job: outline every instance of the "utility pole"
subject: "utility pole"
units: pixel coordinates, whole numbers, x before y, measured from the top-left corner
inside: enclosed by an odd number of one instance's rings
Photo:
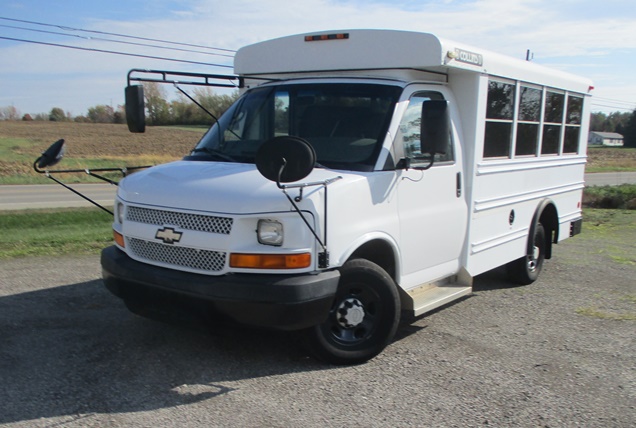
[[[526,56],[526,61],[531,61],[533,59],[534,55],[535,54],[531,53],[530,49],[527,49]]]

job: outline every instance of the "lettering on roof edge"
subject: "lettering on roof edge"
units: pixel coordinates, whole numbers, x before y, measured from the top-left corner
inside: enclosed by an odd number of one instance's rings
[[[453,56],[456,61],[473,65],[479,66],[483,66],[483,55],[476,53],[456,48]]]

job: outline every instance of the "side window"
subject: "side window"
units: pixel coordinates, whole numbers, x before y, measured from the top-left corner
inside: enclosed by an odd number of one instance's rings
[[[581,124],[583,101],[584,98],[570,95],[567,98],[567,111],[565,121],[565,131],[563,149],[563,153],[568,154],[578,154],[579,150],[579,141]]]
[[[515,95],[515,85],[507,83],[491,80],[489,83],[488,91],[484,146],[483,158],[487,158],[504,157],[509,158],[511,154],[512,131],[513,127]]]
[[[544,117],[544,122],[542,143],[541,152],[542,155],[551,154],[555,155],[559,153],[560,140],[563,117],[565,96],[561,93],[552,92],[548,91],[546,94],[546,99]]]
[[[542,99],[542,90],[521,85],[520,94],[517,129],[516,134],[515,156],[527,156],[531,155],[538,156],[537,150],[539,139]]]
[[[581,129],[583,110],[584,96],[555,88],[549,88],[530,83],[506,81],[497,77],[488,81],[483,158],[489,160],[568,155],[579,154],[582,135]]]
[[[411,97],[407,108],[401,120],[397,138],[397,142],[402,145],[405,157],[411,159],[411,165],[414,167],[427,165],[431,162],[429,155],[421,152],[420,132],[421,120],[421,109],[424,102],[431,100],[444,100],[443,96],[439,93],[435,92],[424,92],[418,93]],[[454,156],[452,142],[449,135],[448,146],[445,154],[435,154],[435,164],[452,161],[454,160]]]
[[[289,105],[290,99],[288,91],[279,91],[275,93],[274,102],[274,136],[282,136],[289,135]]]

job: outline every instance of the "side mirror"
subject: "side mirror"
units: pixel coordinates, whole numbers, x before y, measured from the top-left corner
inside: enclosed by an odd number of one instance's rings
[[[421,153],[440,154],[445,154],[447,150],[450,136],[450,121],[447,101],[443,100],[430,100],[422,103],[421,126],[421,130],[420,134],[421,142]]]
[[[125,110],[127,123],[129,131],[133,133],[141,133],[145,132],[145,114],[144,91],[142,85],[130,85],[125,88]]]
[[[41,155],[36,161],[37,167],[41,169],[50,167],[58,163],[63,158],[65,150],[64,139],[60,139],[54,143],[44,152]]]
[[[305,140],[301,138],[292,136],[275,137],[263,143],[256,154],[255,161],[256,166],[260,173],[266,178],[279,184],[293,182],[301,180],[307,176],[313,170],[316,160],[316,155],[312,146]]]

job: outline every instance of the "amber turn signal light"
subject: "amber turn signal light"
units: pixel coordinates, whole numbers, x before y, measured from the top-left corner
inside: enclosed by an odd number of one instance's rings
[[[235,268],[262,269],[297,269],[309,267],[311,263],[311,253],[291,254],[254,254],[234,253],[230,255],[230,267]]]

